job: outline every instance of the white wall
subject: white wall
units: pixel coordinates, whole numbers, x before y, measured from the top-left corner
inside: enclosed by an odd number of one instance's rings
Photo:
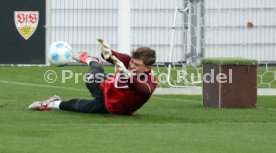
[[[213,0],[206,0],[205,6],[206,10],[205,15],[205,57],[241,57],[258,59],[260,61],[276,61],[276,38],[276,1],[274,0]],[[253,28],[247,28],[247,22],[249,21],[253,23]]]
[[[276,61],[276,0],[204,0],[204,16],[199,21],[203,24],[204,38],[202,39],[204,54],[205,57],[238,57],[255,58],[262,61]],[[50,21],[47,26],[49,31],[47,41],[48,45],[52,42],[59,40],[68,41],[76,51],[85,50],[96,56],[100,55],[99,46],[95,38],[104,37],[114,50],[118,50],[118,38],[121,34],[118,31],[118,0],[47,0],[51,2],[49,6],[51,8],[48,14]],[[187,4],[189,0],[132,0],[131,18],[130,45],[132,49],[142,45],[149,46],[156,49],[158,58],[156,62],[167,62],[169,58],[169,54],[174,12],[175,7],[183,8],[183,4]],[[196,5],[191,5],[193,14],[185,13],[177,16],[177,21],[175,35],[173,61],[175,62],[183,60],[187,51],[188,53],[187,39],[193,39],[194,42],[197,37],[201,36],[194,25],[188,25],[184,18],[197,14]],[[254,28],[247,28],[246,24],[249,21],[253,22]],[[189,29],[194,31],[191,36],[187,38]],[[197,43],[193,43],[190,48],[196,48]],[[199,4],[203,4],[201,0]]]
[[[88,51],[92,54],[98,56],[100,55],[99,46],[96,40],[97,37],[104,37],[114,50],[118,50],[118,42],[122,42],[117,39],[122,34],[118,32],[118,0],[48,0],[52,4],[47,7],[51,7],[49,14],[51,20],[49,23],[48,28],[50,34],[47,43],[49,44],[60,39],[67,42],[77,51],[83,50]],[[135,48],[139,46],[144,46],[146,45],[156,49],[158,56],[158,61],[167,61],[171,36],[171,29],[173,22],[173,18],[174,8],[182,6],[182,0],[132,0],[131,19],[131,25],[130,44],[131,48]],[[177,41],[175,49],[177,53],[174,54],[176,60],[181,60],[179,55],[183,49],[181,29],[177,27],[176,41]]]
[[[100,49],[96,39],[99,37],[103,37],[113,47],[111,48],[117,49],[117,18],[118,12],[117,8],[118,0],[47,0],[51,2],[50,6],[51,8],[47,15],[51,16],[50,17],[50,22],[48,26],[50,31],[50,35],[48,41],[48,45],[53,42],[58,40],[62,40],[68,42],[72,46],[74,50],[79,51],[87,51],[91,54],[96,56],[100,56]]]

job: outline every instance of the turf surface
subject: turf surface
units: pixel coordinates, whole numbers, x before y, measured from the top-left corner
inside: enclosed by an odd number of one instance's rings
[[[27,105],[36,100],[42,100],[54,94],[60,95],[64,99],[76,98],[81,97],[90,99],[90,95],[82,83],[74,83],[74,80],[69,80],[65,83],[61,83],[60,80],[52,84],[46,83],[43,78],[44,72],[52,67],[0,67],[0,98],[0,153],[64,153],[73,152],[80,153],[95,152],[100,153],[105,152],[136,153],[178,153],[182,152],[203,153],[230,153],[239,152],[246,153],[275,152],[276,148],[276,97],[267,97],[259,96],[257,109],[221,109],[203,108],[201,102],[201,96],[169,95],[154,95],[146,105],[134,116],[95,115],[62,111],[29,111],[26,109]],[[69,67],[76,72],[85,73],[83,67]],[[59,73],[63,68],[51,68]]]

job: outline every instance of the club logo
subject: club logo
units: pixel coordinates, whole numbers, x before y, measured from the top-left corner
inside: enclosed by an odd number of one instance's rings
[[[20,34],[25,40],[29,39],[34,33],[37,27],[39,20],[39,12],[37,11],[15,11],[14,14],[14,19],[17,30]]]

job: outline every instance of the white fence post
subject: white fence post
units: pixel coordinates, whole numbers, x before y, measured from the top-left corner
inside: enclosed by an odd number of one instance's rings
[[[131,27],[131,1],[133,0],[118,0],[118,29],[117,38],[118,46],[117,50],[120,52],[126,53],[128,54],[130,53],[130,49]]]

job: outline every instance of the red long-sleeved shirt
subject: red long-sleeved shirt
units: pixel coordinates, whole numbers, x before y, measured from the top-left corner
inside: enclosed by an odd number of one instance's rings
[[[144,73],[146,74],[144,78],[139,79],[143,81],[138,81],[137,76],[133,76],[124,82],[122,83],[118,83],[118,87],[127,86],[127,88],[116,88],[115,85],[116,81],[115,83],[116,78],[119,74],[116,72],[114,76],[105,80],[101,85],[101,88],[103,92],[105,99],[105,105],[106,107],[109,112],[115,114],[130,115],[134,113],[148,101],[151,95],[154,91],[156,89],[157,85],[156,79],[152,76],[151,71]],[[112,50],[112,55],[116,56],[128,69],[129,62],[131,58],[129,55],[124,54],[113,51]],[[109,59],[107,61],[113,64],[113,60]]]

